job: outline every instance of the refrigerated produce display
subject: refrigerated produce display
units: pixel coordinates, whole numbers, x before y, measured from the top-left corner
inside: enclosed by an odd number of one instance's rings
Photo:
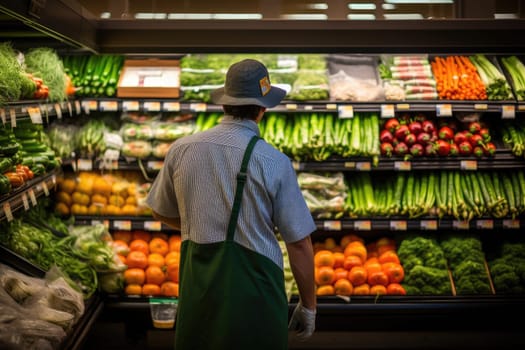
[[[172,142],[220,123],[223,110],[209,101],[209,92],[223,83],[227,67],[243,58],[256,58],[267,65],[272,81],[288,91],[284,102],[268,111],[259,125],[263,139],[287,155],[295,167],[300,188],[318,228],[313,234],[316,288],[318,303],[316,334],[308,343],[290,342],[290,348],[376,349],[381,348],[512,348],[525,345],[522,323],[513,320],[525,311],[525,96],[525,62],[523,39],[497,46],[491,35],[486,49],[476,40],[461,49],[434,41],[425,49],[405,38],[397,49],[385,44],[383,51],[345,44],[338,48],[313,43],[304,48],[248,44],[205,51],[191,46],[167,57],[180,73],[176,97],[150,97],[157,81],[150,71],[140,79],[146,95],[126,98],[119,95],[119,81],[124,68],[134,61],[147,61],[144,56],[166,59],[165,51],[137,54],[128,43],[129,53],[101,43],[97,52],[76,47],[77,41],[68,42],[75,50],[43,41],[30,48],[11,40],[0,43],[0,107],[0,300],[1,315],[0,347],[67,349],[122,348],[171,348],[175,329],[155,329],[149,312],[152,298],[177,299],[180,233],[154,220],[144,200]],[[286,289],[291,313],[299,299],[284,247]],[[524,26],[519,20],[502,26],[511,32]],[[467,27],[459,29],[463,41],[469,39]],[[1,3],[2,10],[20,10]],[[293,29],[282,28],[286,38]],[[489,33],[502,29],[498,23]]]

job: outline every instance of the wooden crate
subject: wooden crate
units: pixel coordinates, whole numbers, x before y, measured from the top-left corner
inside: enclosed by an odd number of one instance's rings
[[[136,59],[127,59],[124,63],[120,76],[117,89],[117,97],[154,98],[178,98],[180,95],[180,65],[178,60],[154,59],[146,59],[142,60]]]

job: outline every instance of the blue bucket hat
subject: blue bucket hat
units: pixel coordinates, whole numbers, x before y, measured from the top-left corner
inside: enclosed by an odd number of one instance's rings
[[[280,88],[271,85],[267,68],[261,62],[251,59],[246,59],[231,65],[226,74],[225,86],[211,92],[211,99],[215,104],[224,105],[256,105],[268,108],[278,105],[286,95],[286,91]]]

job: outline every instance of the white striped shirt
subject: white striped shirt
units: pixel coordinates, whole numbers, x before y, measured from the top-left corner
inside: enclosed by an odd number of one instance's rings
[[[230,116],[224,116],[220,124],[208,130],[184,137],[174,142],[166,156],[164,163],[151,188],[146,203],[156,212],[165,217],[181,218],[181,235],[183,240],[189,239],[198,243],[211,243],[225,240],[229,218],[232,210],[237,174],[240,169],[244,152],[251,137],[260,133],[255,121],[234,119]],[[275,235],[275,227],[285,242],[297,241],[311,234],[316,228],[314,221],[298,186],[296,174],[288,157],[263,140],[259,140],[255,146],[247,169],[248,179],[244,188],[243,197],[235,235],[236,242],[269,258],[283,269],[283,262],[281,250]]]

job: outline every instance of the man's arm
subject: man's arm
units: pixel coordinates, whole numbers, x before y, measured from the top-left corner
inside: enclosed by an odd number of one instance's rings
[[[180,218],[176,218],[168,217],[163,216],[152,210],[152,214],[154,218],[158,220],[179,231],[181,230],[181,223]]]
[[[307,238],[291,243],[286,243],[291,269],[298,286],[301,301],[302,305],[308,309],[312,310],[316,310],[316,297],[315,292],[314,269],[313,249],[310,236],[305,237]]]

